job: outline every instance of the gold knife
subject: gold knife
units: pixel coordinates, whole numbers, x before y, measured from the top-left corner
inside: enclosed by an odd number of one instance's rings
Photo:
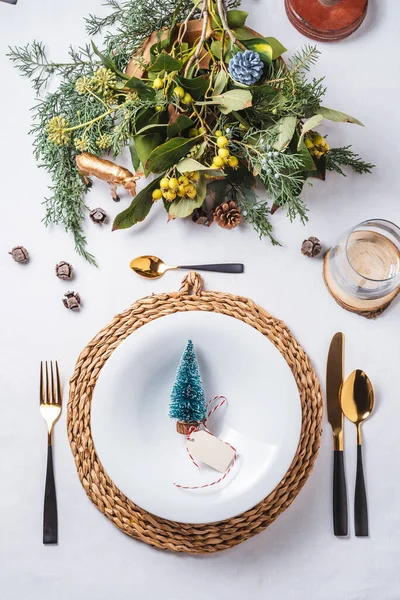
[[[344,447],[343,432],[343,415],[340,402],[340,395],[343,382],[344,360],[344,333],[338,332],[333,337],[330,346],[328,355],[326,380],[328,420],[332,428],[333,435],[334,457],[333,486],[333,518],[334,534],[337,536],[346,536],[348,532],[347,498],[343,454]]]

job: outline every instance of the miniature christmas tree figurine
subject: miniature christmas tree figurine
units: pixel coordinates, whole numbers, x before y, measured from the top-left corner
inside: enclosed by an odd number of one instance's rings
[[[177,432],[187,434],[191,426],[197,426],[206,416],[206,409],[205,396],[193,342],[189,340],[181,359],[172,391],[169,416],[178,420],[177,425]]]

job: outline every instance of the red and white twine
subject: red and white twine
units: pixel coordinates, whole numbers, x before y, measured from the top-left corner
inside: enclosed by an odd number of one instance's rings
[[[198,426],[192,426],[189,430],[186,439],[187,441],[191,440],[191,434],[195,431],[199,431],[201,426],[210,436],[214,435],[208,430],[207,423],[212,414],[227,403],[227,397],[220,395],[216,396],[207,403],[207,409],[209,409],[206,417],[202,423]],[[197,486],[187,486],[176,483],[174,483],[175,486],[181,489],[193,490],[207,488],[216,485],[224,480],[232,470],[235,464],[237,457],[237,451],[232,445],[225,441],[221,440],[233,450],[234,456],[232,461],[228,468],[218,480],[205,484]],[[193,464],[198,468],[200,468],[199,466],[191,454],[187,446],[186,447],[187,452]],[[221,401],[210,409],[211,405],[219,400]]]

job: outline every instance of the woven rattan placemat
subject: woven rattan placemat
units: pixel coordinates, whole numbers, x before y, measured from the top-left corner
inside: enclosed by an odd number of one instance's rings
[[[283,322],[270,315],[250,299],[221,292],[204,292],[202,278],[197,273],[191,272],[183,279],[181,291],[150,296],[137,301],[127,310],[119,315],[92,339],[79,356],[70,384],[67,423],[69,440],[80,480],[88,496],[104,515],[126,534],[158,548],[195,554],[220,551],[231,547],[264,530],[291,504],[305,483],[313,467],[320,444],[322,423],[322,396],[319,382],[306,354]],[[300,439],[296,454],[288,471],[280,483],[270,495],[252,509],[232,519],[210,524],[198,525],[177,523],[156,517],[137,506],[116,487],[104,470],[95,450],[90,427],[92,394],[101,369],[116,347],[135,330],[152,320],[181,311],[212,311],[236,318],[255,328],[272,342],[284,357],[292,371],[298,387],[302,408],[302,426]]]

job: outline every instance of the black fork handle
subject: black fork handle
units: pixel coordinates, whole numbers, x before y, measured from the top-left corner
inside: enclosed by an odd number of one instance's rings
[[[343,450],[334,450],[334,464],[333,487],[333,516],[334,536],[347,536],[348,534],[347,496],[343,454]]]
[[[50,544],[58,544],[58,525],[57,506],[55,482],[54,476],[53,463],[52,445],[48,444],[47,466],[44,502],[43,525],[43,544],[47,545]]]
[[[239,263],[227,263],[225,264],[218,264],[196,265],[192,265],[188,266],[184,265],[179,266],[180,269],[192,270],[209,271],[225,273],[244,273],[244,265]]]

